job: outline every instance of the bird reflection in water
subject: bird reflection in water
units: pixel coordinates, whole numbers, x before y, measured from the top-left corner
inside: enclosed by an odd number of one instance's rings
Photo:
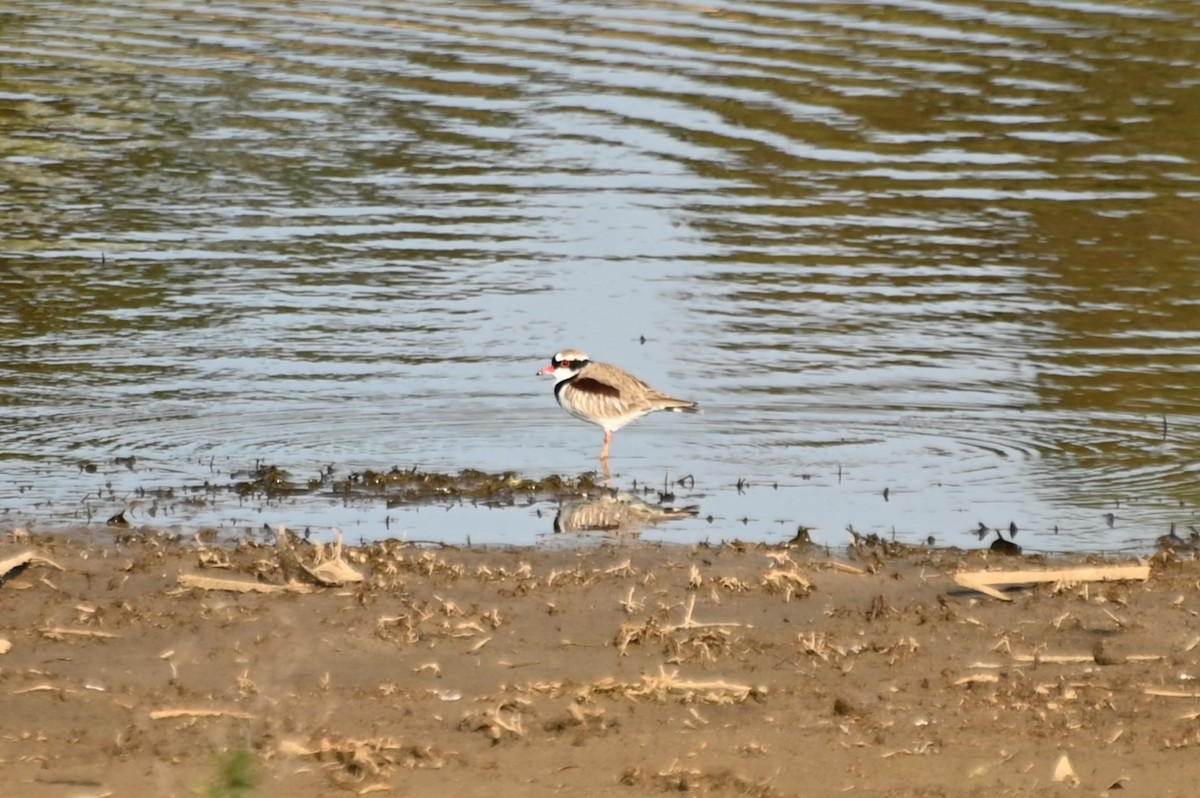
[[[554,521],[554,533],[576,533],[597,532],[614,537],[636,537],[647,527],[661,523],[695,516],[698,512],[698,506],[677,507],[651,504],[628,492],[615,492],[594,498],[571,500],[561,504]]]

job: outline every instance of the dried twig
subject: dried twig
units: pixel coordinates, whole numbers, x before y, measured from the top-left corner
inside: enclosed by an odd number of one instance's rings
[[[1150,575],[1150,566],[1141,565],[1107,566],[1084,566],[1051,570],[1025,569],[1002,571],[958,572],[952,577],[960,586],[981,592],[998,599],[1008,601],[1012,598],[994,588],[998,586],[1055,582],[1077,582],[1135,580],[1146,581]]]
[[[32,551],[28,551],[0,561],[0,586],[4,583],[7,579],[18,574],[30,565],[44,565],[62,571],[63,567],[53,561],[39,555]]]
[[[95,638],[116,638],[118,634],[96,630],[78,629],[71,629],[59,627],[52,627],[39,630],[42,635],[50,639],[61,639],[67,636],[92,637]]]
[[[696,600],[696,596],[694,594],[689,597],[683,621],[679,624],[675,625],[669,625],[662,628],[662,633],[669,634],[681,629],[736,627],[745,626],[745,624],[738,622],[698,622],[692,619]]]
[[[247,712],[236,710],[210,709],[168,709],[151,711],[150,716],[151,720],[169,719],[185,717],[199,718],[220,717],[230,717],[238,719],[254,719],[254,715]]]
[[[1176,698],[1200,698],[1200,691],[1175,690],[1163,688],[1151,687],[1147,687],[1142,691],[1145,695],[1161,697]]]
[[[303,588],[298,585],[277,585],[245,580],[216,578],[190,574],[179,574],[177,581],[181,587],[246,593],[251,592],[265,593],[292,592],[303,592]]]
[[[1012,657],[1013,661],[1022,663],[1061,664],[1084,663],[1093,663],[1096,659],[1096,653],[1074,655],[1070,654],[1017,654]],[[1156,661],[1164,659],[1162,655],[1129,655],[1122,658],[1128,661]]]

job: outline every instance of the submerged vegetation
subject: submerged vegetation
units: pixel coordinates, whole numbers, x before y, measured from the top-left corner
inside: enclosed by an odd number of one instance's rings
[[[493,506],[514,505],[519,499],[527,501],[579,498],[610,490],[591,473],[585,473],[573,478],[555,475],[535,479],[512,472],[492,473],[468,468],[455,474],[394,467],[388,471],[365,470],[337,478],[332,467],[323,470],[319,476],[299,481],[288,471],[275,465],[259,464],[250,472],[237,472],[231,488],[238,496],[270,499],[301,494],[326,494],[343,498],[383,498],[389,506],[449,500],[474,502]]]
[[[235,530],[237,535],[274,537],[282,522],[294,527],[304,536],[342,531],[368,517],[371,528],[359,527],[355,532],[366,537],[394,534],[393,525],[400,524],[405,535],[412,536],[411,520],[427,508],[500,510],[510,508],[529,513],[531,530],[633,534],[664,521],[693,517],[699,512],[694,482],[690,476],[654,485],[633,481],[632,488],[615,486],[610,476],[592,472],[531,476],[510,470],[494,472],[470,468],[451,473],[396,465],[387,470],[342,468],[334,465],[291,467],[258,459],[248,467],[223,470],[211,460],[200,461],[203,470],[165,482],[157,470],[130,467],[133,457],[96,462],[76,461],[82,495],[76,500],[59,503],[53,522],[89,526],[103,522],[118,540],[154,533],[173,535],[189,525],[198,539],[216,540]],[[498,537],[485,520],[484,536]],[[470,541],[473,528],[455,534]],[[436,531],[425,539],[446,543]]]

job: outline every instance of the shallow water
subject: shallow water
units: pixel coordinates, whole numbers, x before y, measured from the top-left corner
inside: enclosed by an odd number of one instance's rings
[[[602,433],[563,414],[534,373],[558,348],[581,347],[705,408],[703,416],[654,416],[616,434],[612,466],[621,489],[692,476],[676,495],[700,514],[641,532],[646,538],[786,540],[805,524],[819,543],[845,543],[848,527],[912,542],[978,546],[977,526],[1016,527],[1029,550],[1148,550],[1158,535],[1194,524],[1200,377],[1200,106],[1200,13],[1194,3],[629,3],[319,4],[38,3],[18,0],[0,11],[0,437],[0,522],[42,528],[104,518],[128,506],[131,520],[186,530],[209,524],[235,534],[279,523],[354,536],[521,543],[554,541],[555,506],[406,508],[315,493],[279,500],[145,501],[140,492],[228,484],[261,461],[307,476],[399,467],[576,474],[595,468]]]

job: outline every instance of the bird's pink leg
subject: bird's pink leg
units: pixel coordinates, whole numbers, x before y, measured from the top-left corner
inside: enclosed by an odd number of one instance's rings
[[[612,432],[607,430],[605,432],[605,442],[600,457],[601,461],[607,461],[609,455],[609,451],[612,438]]]

